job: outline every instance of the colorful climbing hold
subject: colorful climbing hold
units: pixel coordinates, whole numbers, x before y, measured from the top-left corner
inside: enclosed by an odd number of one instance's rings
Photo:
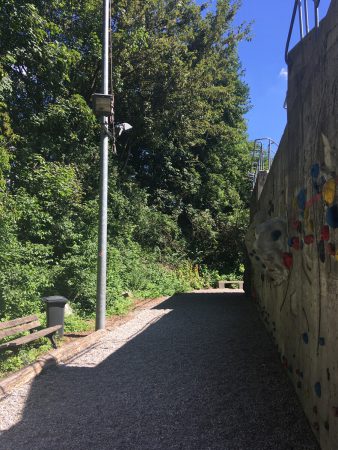
[[[313,164],[311,168],[310,173],[312,178],[315,179],[319,176],[320,171],[320,167],[318,163],[314,164]]]
[[[328,241],[330,237],[330,230],[328,225],[324,225],[321,229],[321,235],[320,239],[324,241]]]
[[[285,267],[289,270],[292,268],[293,262],[293,257],[291,253],[283,253],[283,263]]]
[[[314,230],[314,226],[313,221],[310,214],[310,208],[308,207],[307,206],[304,212],[304,221],[305,233],[308,234],[313,234]]]
[[[304,240],[305,244],[309,245],[313,243],[314,241],[314,236],[312,235],[308,235],[304,237]]]
[[[327,209],[326,220],[329,226],[333,228],[338,228],[338,205],[336,204]]]
[[[321,395],[321,384],[320,382],[316,382],[314,386],[314,389],[316,394],[320,399]]]
[[[319,337],[318,339],[318,343],[320,346],[324,346],[325,344],[325,338],[323,337]]]
[[[323,200],[329,205],[330,205],[334,202],[336,191],[336,183],[335,179],[330,179],[324,184],[322,192]]]
[[[297,237],[293,237],[292,240],[292,248],[296,249],[294,250],[299,250],[300,248],[300,239]]]
[[[309,340],[308,332],[307,334],[306,332],[302,334],[302,338],[305,344],[308,344]]]
[[[297,200],[298,206],[300,210],[304,210],[305,209],[306,199],[306,189],[301,189],[298,194],[297,196]]]
[[[280,230],[275,230],[271,232],[271,238],[273,241],[277,241],[280,238],[281,234],[282,234]]]

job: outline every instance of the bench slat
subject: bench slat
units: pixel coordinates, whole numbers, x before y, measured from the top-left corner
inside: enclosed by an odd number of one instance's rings
[[[31,315],[29,316],[28,316],[12,320],[5,322],[0,322],[0,330],[13,327],[18,325],[23,324],[34,321],[38,320],[38,319],[37,315]]]
[[[14,335],[21,332],[30,330],[36,328],[40,326],[40,324],[39,320],[36,320],[25,324],[16,326],[11,328],[0,331],[0,339],[9,336]]]
[[[1,345],[0,344],[0,349],[4,349],[18,346],[35,340],[42,337],[53,334],[55,332],[61,328],[62,328],[62,325],[58,325],[51,327],[41,330],[38,331],[29,335],[25,336],[19,338],[5,343]]]

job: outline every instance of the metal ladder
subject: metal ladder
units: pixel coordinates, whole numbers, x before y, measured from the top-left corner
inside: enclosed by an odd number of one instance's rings
[[[252,188],[253,190],[260,172],[269,172],[272,164],[273,159],[272,152],[272,146],[275,145],[278,149],[278,144],[272,139],[268,137],[264,137],[255,139],[253,148],[252,153],[252,168],[249,177],[252,184]],[[267,141],[267,148],[264,148],[263,143],[265,141]]]

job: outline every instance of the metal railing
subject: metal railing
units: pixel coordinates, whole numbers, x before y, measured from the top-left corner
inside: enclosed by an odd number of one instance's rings
[[[308,0],[295,0],[291,21],[285,51],[285,60],[288,64],[288,56],[290,44],[291,39],[296,18],[298,11],[300,34],[301,41],[307,33],[308,34],[310,30],[309,13]],[[314,27],[317,28],[319,27],[319,8],[320,0],[312,0],[314,4]],[[304,23],[305,25],[305,33],[304,30]]]
[[[249,175],[252,182],[252,189],[254,188],[259,172],[265,171],[269,171],[273,162],[272,147],[274,144],[278,149],[278,144],[272,139],[268,137],[259,138],[255,139],[253,148],[252,153],[252,170]],[[264,148],[263,143],[265,141],[267,141],[267,148]]]

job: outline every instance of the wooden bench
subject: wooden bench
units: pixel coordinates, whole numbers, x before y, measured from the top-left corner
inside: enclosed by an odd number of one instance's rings
[[[54,336],[55,332],[60,329],[63,325],[58,325],[43,329],[36,330],[40,325],[39,318],[35,315],[32,315],[24,317],[5,322],[0,322],[0,339],[15,335],[22,332],[26,331],[30,331],[29,335],[22,336],[10,341],[0,344],[0,350],[16,349],[20,346],[28,343],[38,339],[42,337],[48,337],[50,340],[53,348],[57,348],[56,341],[55,343]]]
[[[238,289],[242,289],[243,291],[243,283],[245,283],[241,280],[233,280],[229,281],[219,281],[218,284],[218,288],[220,289],[224,289],[226,285],[227,286],[231,286],[232,284],[236,284],[238,285]]]

